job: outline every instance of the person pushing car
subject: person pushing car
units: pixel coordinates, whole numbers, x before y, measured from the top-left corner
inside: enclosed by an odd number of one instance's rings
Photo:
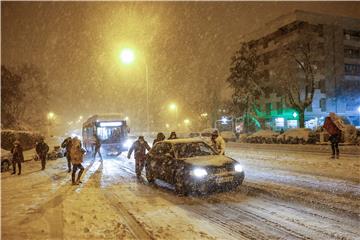
[[[128,156],[127,154],[128,159],[130,159],[133,151],[134,151],[135,162],[135,166],[137,178],[139,178],[141,177],[141,173],[143,169],[145,164],[146,150],[149,151],[151,149],[147,142],[145,140],[143,136],[139,136],[138,139],[132,145],[128,152]]]

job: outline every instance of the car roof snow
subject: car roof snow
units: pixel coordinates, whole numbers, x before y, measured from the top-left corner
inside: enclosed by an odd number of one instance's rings
[[[174,139],[161,141],[164,142],[173,144],[184,143],[193,143],[204,142],[204,141],[200,139],[190,138],[186,138],[182,139]]]

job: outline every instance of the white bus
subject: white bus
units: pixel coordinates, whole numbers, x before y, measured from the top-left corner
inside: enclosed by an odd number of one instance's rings
[[[128,151],[129,145],[131,144],[128,139],[129,128],[128,128],[126,120],[122,119],[121,115],[113,114],[103,114],[101,115],[94,115],[90,117],[87,121],[83,123],[82,132],[84,146],[87,151],[93,151],[95,142],[94,135],[95,135],[100,139],[101,145],[101,150],[110,155],[118,155],[122,153],[120,152]]]

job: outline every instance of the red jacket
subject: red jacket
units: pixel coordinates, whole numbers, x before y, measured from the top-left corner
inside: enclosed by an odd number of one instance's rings
[[[341,134],[341,130],[334,124],[330,117],[326,117],[325,119],[324,126],[323,126],[327,131],[330,135],[332,135]]]

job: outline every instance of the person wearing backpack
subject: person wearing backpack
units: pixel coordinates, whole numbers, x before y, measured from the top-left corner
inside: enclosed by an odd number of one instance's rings
[[[75,136],[72,140],[72,142],[70,152],[70,156],[73,167],[72,172],[72,185],[78,185],[83,182],[79,181],[84,170],[84,167],[82,166],[83,158],[85,151],[82,147],[81,140],[76,137]],[[79,168],[80,170],[76,179],[75,181],[76,173]]]
[[[340,154],[339,149],[339,143],[341,139],[342,130],[345,128],[343,123],[342,121],[335,113],[331,112],[328,117],[325,118],[325,121],[323,127],[329,134],[330,135],[329,140],[331,143],[332,154],[331,157],[332,159],[337,158],[338,160]]]

